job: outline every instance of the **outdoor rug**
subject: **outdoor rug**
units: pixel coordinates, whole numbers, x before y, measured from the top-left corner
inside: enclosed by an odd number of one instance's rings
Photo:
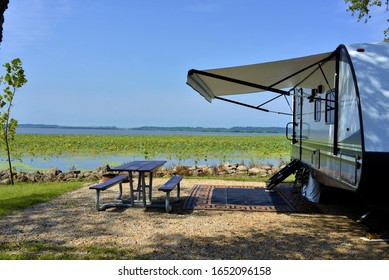
[[[239,186],[226,186],[204,185],[196,185],[191,191],[184,204],[183,209],[186,210],[229,210],[252,211],[294,212],[303,213],[318,213],[321,211],[311,203],[301,196],[300,192],[296,191],[292,187],[278,186],[274,188],[274,192],[265,192],[265,188],[261,187]]]

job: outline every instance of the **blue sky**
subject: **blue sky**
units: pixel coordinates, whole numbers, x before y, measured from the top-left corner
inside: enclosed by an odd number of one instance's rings
[[[135,127],[152,125],[159,126],[193,126],[216,127],[247,126],[283,126],[291,119],[287,117],[261,112],[216,100],[211,105],[185,83],[188,69],[207,69],[265,62],[314,54],[333,50],[340,44],[382,41],[386,22],[384,10],[378,10],[368,24],[360,23],[346,11],[347,7],[343,0],[262,1],[258,0],[199,0],[195,1],[165,0],[11,0],[5,15],[4,33],[0,51],[0,65],[16,57],[21,58],[28,82],[17,94],[13,115],[20,123],[37,123],[66,125]],[[261,104],[266,94],[245,96],[244,101]],[[273,104],[272,109],[288,110],[286,103]]]

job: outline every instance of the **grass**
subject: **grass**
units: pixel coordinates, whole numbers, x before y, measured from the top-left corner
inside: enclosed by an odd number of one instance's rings
[[[76,247],[62,246],[45,242],[38,242],[5,243],[0,241],[0,260],[130,260],[135,259],[139,260],[150,259],[146,256],[141,256],[134,254],[131,250],[119,248],[113,246],[107,247],[88,246],[84,247]]]
[[[45,202],[53,199],[66,192],[79,188],[83,184],[80,182],[58,182],[54,183],[18,183],[14,185],[0,185],[0,218],[15,211],[21,211],[35,204]]]

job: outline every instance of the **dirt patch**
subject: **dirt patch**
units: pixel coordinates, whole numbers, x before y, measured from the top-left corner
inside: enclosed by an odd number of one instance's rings
[[[185,179],[182,182],[182,201],[174,206],[172,213],[166,213],[163,209],[145,209],[141,208],[111,209],[100,212],[96,211],[94,203],[95,193],[86,186],[49,202],[37,205],[22,212],[13,214],[0,220],[0,239],[6,242],[43,241],[65,246],[117,246],[131,250],[138,255],[154,259],[389,259],[389,245],[384,242],[367,242],[360,239],[366,235],[366,228],[355,222],[363,210],[359,205],[350,201],[343,204],[339,201],[331,201],[330,197],[325,197],[324,202],[318,205],[324,213],[303,214],[268,212],[233,211],[185,211],[181,208],[185,199],[192,187],[198,184],[246,186],[264,187],[264,182],[243,182],[216,180]],[[103,193],[103,198],[113,198],[117,192],[111,188]],[[161,184],[167,179],[154,179],[155,186]]]

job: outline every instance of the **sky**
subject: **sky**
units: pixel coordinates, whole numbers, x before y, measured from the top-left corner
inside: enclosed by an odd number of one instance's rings
[[[267,113],[216,100],[210,103],[186,84],[187,71],[193,68],[201,70],[274,61],[332,51],[340,44],[347,44],[382,41],[386,22],[385,9],[376,10],[368,24],[357,22],[357,18],[352,16],[343,0],[295,0],[200,0],[194,1],[168,0],[11,0],[5,15],[3,41],[0,47],[0,65],[17,57],[21,58],[28,83],[16,93],[12,116],[21,123],[70,125],[75,126],[115,126],[125,128],[143,126],[184,126],[221,127],[244,126],[285,126],[291,117]],[[241,101],[257,105],[267,100],[268,93],[257,93],[245,96]],[[266,108],[291,112],[284,99]],[[0,68],[0,74],[4,75],[4,68]]]

